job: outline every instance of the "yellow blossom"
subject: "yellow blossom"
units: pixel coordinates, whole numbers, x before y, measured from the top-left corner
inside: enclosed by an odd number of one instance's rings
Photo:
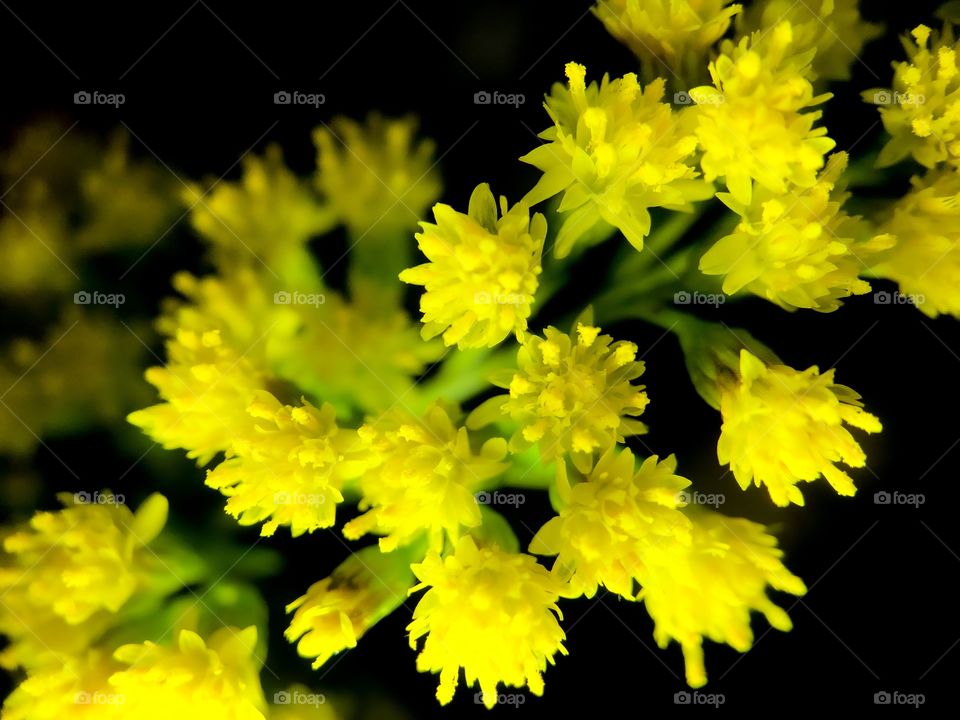
[[[815,184],[808,189],[791,188],[784,195],[758,187],[749,206],[743,206],[730,196],[720,195],[722,199],[742,217],[735,231],[714,244],[700,260],[700,269],[707,275],[724,275],[723,292],[732,294],[744,289],[788,309],[805,308],[830,312],[838,307],[842,298],[869,292],[871,285],[857,276],[868,269],[867,260],[894,241],[889,235],[870,236],[869,230],[859,218],[847,215],[841,208],[848,196],[839,183],[847,162],[846,153],[838,153],[832,156]]]
[[[690,202],[711,197],[713,188],[697,179],[697,173],[690,163],[697,144],[692,125],[661,101],[664,93],[664,79],[657,79],[642,89],[634,73],[612,80],[605,75],[599,85],[595,82],[585,84],[586,67],[572,62],[566,65],[568,88],[556,83],[545,105],[555,125],[539,135],[548,142],[520,158],[545,173],[523,201],[532,206],[563,191],[559,211],[566,215],[556,240],[556,257],[565,257],[579,239],[600,223],[616,226],[633,246],[640,250],[651,226],[650,207],[665,207],[676,210],[690,210]]]
[[[289,526],[293,537],[335,524],[336,505],[344,499],[341,492],[344,481],[359,476],[368,463],[355,430],[337,428],[333,406],[325,403],[319,410],[304,399],[298,407],[283,405],[269,392],[258,391],[246,409],[251,421],[245,429],[236,428],[227,451],[227,459],[207,473],[206,484],[227,495],[226,511],[238,519],[241,526],[262,523],[261,535],[271,536],[279,526]]]
[[[360,236],[374,229],[378,235],[387,231],[412,229],[440,194],[441,186],[434,160],[434,143],[429,140],[415,140],[416,124],[415,118],[387,119],[373,113],[363,125],[341,116],[314,131],[314,139],[318,152],[316,184],[325,200],[354,236]]]
[[[462,666],[468,688],[478,682],[486,707],[495,707],[498,683],[516,687],[528,686],[533,695],[542,695],[544,688],[542,674],[557,652],[568,653],[562,644],[565,637],[557,619],[561,614],[556,604],[563,589],[561,582],[529,555],[507,552],[495,546],[480,547],[468,535],[459,541],[453,554],[443,558],[434,553],[412,568],[420,582],[411,592],[428,588],[415,609],[409,628],[411,647],[416,648],[420,637],[426,637],[416,663],[419,671],[441,673],[437,699],[444,705],[452,701]]]
[[[746,350],[741,350],[738,375],[734,378],[724,377],[720,382],[720,408],[723,421],[718,447],[718,457],[721,464],[729,464],[739,485],[745,490],[751,483],[766,487],[774,503],[781,506],[805,503],[797,483],[814,481],[823,476],[840,495],[853,496],[856,489],[850,476],[836,465],[841,462],[852,468],[865,467],[867,457],[846,426],[872,433],[882,430],[878,418],[863,410],[859,395],[850,388],[834,383],[834,369],[821,374],[815,366],[801,372],[784,365],[766,364]]]
[[[599,585],[628,599],[635,599],[634,584],[642,575],[649,547],[668,539],[678,543],[689,542],[689,522],[679,509],[682,491],[690,482],[676,474],[676,459],[672,455],[661,461],[655,455],[646,459],[636,469],[632,452],[628,448],[618,453],[611,449],[599,461],[588,477],[571,487],[561,464],[558,490],[562,505],[558,514],[543,526],[531,541],[529,552],[540,555],[558,555],[554,571],[569,580],[573,594],[593,597]]]
[[[746,652],[752,646],[751,611],[761,612],[773,627],[782,631],[790,630],[792,625],[787,613],[769,600],[766,587],[801,596],[807,591],[802,581],[786,569],[776,540],[763,526],[741,518],[729,518],[708,510],[691,508],[686,511],[692,523],[691,543],[663,543],[649,556],[641,596],[655,624],[654,637],[660,648],[666,648],[671,640],[676,640],[683,650],[688,685],[701,687],[707,681],[701,644],[704,638],[729,645],[740,652]]]
[[[889,252],[882,255],[872,269],[879,276],[889,278],[899,283],[901,292],[913,301],[914,305],[928,316],[935,317],[942,313],[960,318],[960,175],[951,167],[912,180],[913,189],[894,205],[890,216],[882,228],[896,237],[896,244]]]
[[[46,185],[33,183],[19,193],[23,198],[14,212],[6,211],[0,219],[0,294],[17,297],[39,293],[64,293],[77,282],[76,272],[73,268],[74,260],[69,244],[68,219],[65,210],[56,206]]]
[[[61,656],[79,653],[100,633],[116,621],[116,616],[137,590],[146,588],[155,569],[155,554],[146,546],[162,531],[167,515],[167,500],[161,495],[151,496],[134,514],[111,493],[103,492],[92,495],[63,493],[59,497],[65,508],[56,512],[37,512],[24,527],[5,534],[0,562],[0,632],[9,638],[9,644],[0,657],[0,664],[9,668],[20,666],[32,667],[61,660]]]
[[[895,62],[892,89],[877,88],[863,92],[864,99],[877,105],[886,131],[892,136],[878,158],[877,165],[883,167],[893,164],[910,155],[923,166],[931,168],[943,162],[955,168],[960,167],[960,107],[956,98],[960,83],[957,59],[958,46],[952,25],[946,22],[942,33],[933,32],[928,26],[920,25],[911,32],[912,40],[906,37],[902,40],[909,60]]]
[[[501,438],[493,438],[484,443],[477,452],[473,451],[467,429],[454,424],[448,412],[436,403],[419,419],[402,410],[394,410],[362,426],[359,433],[378,464],[365,472],[359,483],[362,494],[361,508],[369,511],[345,525],[343,534],[352,540],[372,531],[386,536],[379,540],[381,550],[388,552],[408,543],[426,531],[432,547],[442,547],[445,534],[455,541],[463,528],[475,527],[481,523],[480,511],[474,494],[507,466],[501,462],[506,452],[506,442]]]
[[[479,427],[506,415],[520,426],[510,441],[510,452],[519,452],[538,442],[542,462],[548,462],[568,453],[580,472],[590,472],[596,451],[603,452],[627,437],[646,432],[646,426],[637,419],[649,402],[643,386],[631,383],[644,372],[644,362],[636,360],[637,345],[626,341],[613,342],[610,335],[600,335],[600,328],[591,325],[589,316],[576,323],[575,338],[552,327],[546,329],[543,338],[532,334],[520,348],[517,358],[518,369],[493,378],[494,384],[509,389],[509,394],[491,398],[476,409],[468,421],[468,427]]]
[[[628,47],[642,61],[645,77],[650,78],[672,74],[678,75],[689,81],[698,79],[706,62],[708,52],[713,44],[725,34],[733,16],[742,10],[741,4],[732,4],[730,0],[599,0],[592,10],[603,23],[610,34]]]
[[[494,346],[514,332],[521,341],[525,333],[541,270],[541,258],[547,227],[543,214],[534,214],[532,220],[526,206],[521,203],[509,210],[506,198],[501,196],[499,219],[495,200],[488,184],[480,184],[471,195],[467,214],[458,213],[448,205],[438,204],[433,208],[436,224],[421,222],[422,232],[416,235],[420,249],[430,262],[402,271],[400,280],[426,287],[419,303],[424,323],[423,336],[429,339],[442,333],[445,344],[465,348]]]
[[[785,193],[790,183],[805,189],[814,185],[819,170],[824,164],[824,156],[836,143],[827,137],[825,128],[813,128],[822,113],[802,111],[830,99],[830,94],[815,96],[810,65],[815,50],[798,54],[792,24],[784,21],[772,28],[743,38],[737,43],[724,40],[719,57],[709,65],[714,85],[692,89],[689,96],[698,104],[694,110],[698,120],[697,135],[703,151],[700,165],[707,181],[723,176],[729,191],[739,203],[750,204],[753,181],[775,193]]]

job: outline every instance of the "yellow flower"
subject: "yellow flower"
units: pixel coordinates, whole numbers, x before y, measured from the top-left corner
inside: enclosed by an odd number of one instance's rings
[[[261,535],[271,536],[280,525],[289,526],[293,537],[335,524],[336,505],[344,499],[341,492],[344,481],[359,476],[368,465],[356,431],[336,427],[334,407],[325,403],[319,410],[304,399],[299,407],[283,406],[270,392],[258,391],[246,410],[251,420],[247,428],[235,430],[225,460],[207,473],[206,484],[224,493],[228,498],[225,511],[238,519],[241,526],[262,523]]]
[[[520,452],[538,442],[542,462],[548,462],[568,453],[580,472],[590,472],[596,451],[603,452],[627,437],[646,432],[646,426],[637,419],[649,402],[643,386],[630,384],[644,372],[644,362],[636,360],[637,347],[633,342],[614,341],[585,319],[576,323],[576,339],[550,326],[541,337],[532,335],[522,344],[517,357],[518,370],[493,379],[494,384],[509,389],[509,394],[494,397],[479,406],[468,420],[468,427],[479,427],[507,415],[520,426],[510,441],[510,452]]]
[[[925,167],[932,168],[943,162],[955,168],[960,167],[960,117],[956,97],[960,84],[957,60],[958,48],[952,25],[946,23],[942,33],[933,32],[925,25],[918,26],[911,33],[913,41],[906,37],[902,40],[909,59],[893,63],[894,71],[892,89],[874,88],[863,93],[864,100],[880,106],[879,111],[886,131],[892,136],[878,158],[877,165],[883,167],[894,164],[909,155]]]
[[[115,651],[114,657],[124,667],[109,677],[109,687],[123,698],[122,716],[148,720],[174,717],[183,720],[264,720],[266,705],[258,675],[260,662],[254,656],[258,630],[252,626],[242,630],[226,627],[216,631],[206,640],[196,633],[181,629],[175,646],[159,645],[150,641],[122,646]]]
[[[313,669],[319,668],[334,655],[346,649],[355,647],[359,638],[376,623],[402,604],[413,581],[408,558],[394,554],[383,554],[374,546],[353,554],[327,578],[313,584],[304,595],[288,605],[286,611],[295,613],[284,635],[289,642],[297,644],[297,651],[302,657],[315,658]]]
[[[849,387],[834,383],[834,369],[821,374],[815,366],[801,372],[784,365],[766,364],[746,350],[741,350],[738,377],[722,379],[720,383],[720,408],[723,421],[718,447],[718,457],[721,464],[729,464],[739,485],[745,490],[752,482],[757,486],[765,485],[774,503],[783,506],[793,503],[803,506],[804,500],[797,483],[814,481],[823,476],[840,495],[853,496],[856,491],[852,478],[835,464],[841,462],[852,468],[865,467],[866,455],[845,426],[850,426],[872,433],[882,430],[878,418],[863,410],[859,395]]]
[[[19,297],[40,293],[66,293],[77,281],[70,264],[71,260],[66,211],[56,206],[48,188],[41,184],[30,184],[27,190],[20,193],[25,196],[14,212],[6,211],[0,219],[0,293],[6,296]]]
[[[316,183],[324,198],[355,237],[376,229],[377,233],[411,230],[441,193],[441,183],[433,160],[434,144],[431,140],[415,141],[416,121],[413,117],[389,120],[373,113],[364,126],[348,118],[339,117],[314,132],[314,140],[318,150],[318,169]]]
[[[539,135],[547,142],[521,158],[545,173],[523,201],[532,206],[563,191],[559,212],[567,214],[556,238],[556,257],[565,257],[577,241],[602,222],[617,227],[634,247],[641,249],[651,224],[649,208],[689,209],[690,202],[710,197],[714,189],[696,178],[698,174],[689,163],[697,145],[692,126],[663,102],[664,80],[656,79],[643,90],[633,72],[612,81],[605,75],[599,85],[585,82],[586,67],[572,62],[566,65],[568,88],[556,83],[545,105],[555,125]]]
[[[562,643],[565,637],[557,619],[561,614],[556,604],[562,590],[562,583],[529,555],[505,552],[497,547],[479,547],[469,535],[458,542],[454,553],[444,558],[434,553],[412,568],[421,583],[410,591],[429,588],[419,602],[408,627],[411,647],[416,649],[418,639],[427,636],[417,660],[418,671],[441,673],[437,697],[444,706],[452,700],[463,667],[467,686],[479,683],[485,705],[490,709],[496,704],[498,683],[516,687],[527,685],[533,694],[542,695],[544,687],[542,674],[557,652],[568,654]]]
[[[662,461],[655,456],[648,457],[637,470],[632,453],[628,448],[617,454],[612,448],[600,460],[586,480],[569,487],[563,463],[559,465],[558,492],[562,502],[559,514],[547,522],[531,541],[529,552],[539,555],[558,555],[554,571],[569,580],[573,594],[593,597],[599,585],[628,599],[635,599],[634,585],[643,573],[645,558],[651,545],[670,539],[676,542],[689,542],[689,521],[678,509],[682,491],[690,481],[675,474],[677,460],[672,455]]]
[[[610,34],[628,47],[641,60],[646,78],[652,78],[670,73],[678,75],[689,81],[699,79],[711,46],[725,34],[733,17],[743,9],[740,4],[732,4],[730,0],[599,0],[592,10],[603,23]]]
[[[812,49],[816,50],[812,65],[816,77],[825,80],[850,80],[850,66],[858,60],[865,44],[883,34],[883,27],[863,20],[860,15],[858,5],[860,0],[767,0],[760,2],[751,3],[737,19],[737,31],[741,36],[771,28],[783,20],[791,22],[794,31],[796,52],[802,53]]]
[[[840,209],[849,195],[838,183],[847,163],[847,154],[839,153],[832,156],[815,184],[808,189],[790,188],[785,195],[758,188],[749,206],[743,206],[730,196],[720,196],[742,218],[735,231],[714,244],[700,260],[700,270],[709,275],[724,275],[723,292],[732,294],[744,289],[788,309],[806,308],[827,312],[838,308],[842,297],[869,292],[870,284],[858,278],[858,274],[868,269],[866,259],[893,243],[889,235],[869,236],[869,229],[859,218],[848,215]]]
[[[442,406],[434,404],[420,420],[401,410],[394,410],[364,425],[358,432],[379,464],[365,472],[359,483],[362,494],[361,508],[369,511],[346,524],[343,531],[346,538],[355,539],[371,531],[384,535],[378,543],[385,553],[408,543],[427,532],[432,547],[442,547],[445,534],[455,542],[463,528],[478,526],[482,520],[474,493],[506,467],[502,460],[506,452],[506,442],[500,438],[491,438],[476,452],[472,449],[467,429],[454,424],[449,414]]]
[[[0,632],[9,638],[9,644],[0,657],[0,664],[9,668],[17,666],[34,667],[83,650],[95,636],[115,622],[116,615],[137,591],[149,586],[151,573],[155,571],[155,555],[146,546],[161,532],[166,520],[168,505],[163,495],[152,495],[134,514],[113,494],[105,492],[92,495],[63,493],[59,497],[65,508],[56,512],[37,512],[24,527],[5,534],[0,565]]]
[[[798,596],[807,592],[803,582],[785,568],[781,560],[783,554],[774,537],[768,534],[763,526],[740,518],[729,518],[711,511],[691,508],[686,511],[692,523],[692,541],[688,543],[661,544],[648,560],[641,597],[655,623],[654,636],[660,648],[666,648],[671,640],[676,640],[684,652],[687,683],[696,688],[706,683],[702,644],[704,638],[727,644],[741,652],[749,651],[753,640],[750,622],[750,611],[760,611],[772,626],[782,631],[789,631],[792,625],[787,613],[771,601],[766,594],[766,586]]]
[[[723,176],[729,191],[740,204],[750,205],[753,181],[772,192],[784,194],[790,183],[804,188],[812,187],[826,155],[836,144],[827,137],[825,128],[813,128],[821,115],[819,111],[801,112],[830,98],[830,94],[815,96],[810,65],[813,50],[797,55],[793,26],[788,22],[781,22],[773,28],[741,39],[738,43],[724,41],[718,58],[709,65],[714,87],[693,88],[689,95],[697,104],[694,112],[698,119],[697,135],[703,151],[700,165],[707,181]]]
[[[922,312],[931,317],[944,313],[960,318],[960,175],[951,167],[912,180],[913,189],[894,205],[891,216],[882,228],[896,237],[896,244],[889,252],[883,255],[872,269],[876,274],[899,282],[901,293],[905,293]]]
[[[499,219],[495,200],[488,184],[479,184],[471,196],[467,214],[458,213],[448,205],[438,204],[433,208],[436,224],[421,222],[423,231],[416,235],[420,249],[430,262],[402,271],[400,280],[426,287],[419,303],[424,323],[423,336],[430,339],[442,333],[445,344],[465,348],[494,346],[514,332],[521,341],[525,333],[541,270],[541,258],[547,227],[543,215],[536,213],[531,220],[528,208],[521,203],[508,210],[506,198],[501,196]]]

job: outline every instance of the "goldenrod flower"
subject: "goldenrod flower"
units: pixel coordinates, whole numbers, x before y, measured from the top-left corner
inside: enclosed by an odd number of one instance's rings
[[[186,720],[264,720],[266,705],[258,676],[260,663],[253,654],[257,639],[257,628],[252,626],[242,630],[224,626],[205,639],[190,630],[180,630],[175,646],[159,645],[150,641],[122,646],[116,650],[113,657],[124,667],[109,677],[109,687],[123,698],[122,716],[148,720],[174,717]]]
[[[896,245],[883,255],[872,269],[878,275],[899,282],[901,292],[911,299],[916,307],[931,318],[943,313],[960,318],[960,176],[954,168],[945,168],[912,180],[913,189],[894,205],[891,216],[882,228],[896,237]]]
[[[868,268],[867,261],[880,250],[893,243],[889,235],[870,236],[869,230],[859,218],[847,215],[841,208],[848,196],[839,182],[848,160],[844,152],[832,156],[815,184],[809,188],[790,188],[784,195],[758,187],[749,206],[742,206],[733,198],[721,196],[742,218],[734,232],[715,243],[700,260],[700,270],[709,275],[724,275],[723,292],[732,294],[744,289],[788,309],[806,308],[821,311],[832,311],[839,307],[841,298],[870,292],[870,284],[857,276]]]
[[[76,283],[76,278],[69,264],[65,264],[64,258],[70,257],[67,213],[57,205],[47,186],[33,183],[14,213],[6,212],[0,218],[0,293],[14,297],[27,296],[37,293],[64,293]]]
[[[575,339],[551,326],[546,329],[543,337],[530,335],[518,351],[516,372],[492,379],[494,383],[510,390],[508,395],[491,398],[475,410],[467,425],[478,427],[507,415],[520,426],[510,441],[510,452],[519,452],[538,442],[542,462],[548,462],[568,453],[580,472],[590,472],[596,451],[603,452],[627,437],[646,432],[646,426],[637,419],[649,402],[643,386],[631,383],[644,372],[644,362],[636,360],[637,347],[633,342],[621,341],[613,342],[611,336],[603,334],[586,319],[576,323]]]
[[[373,113],[364,125],[343,117],[337,117],[329,124],[315,130],[314,139],[318,152],[316,183],[325,200],[356,237],[377,228],[377,234],[387,231],[412,229],[440,194],[441,184],[434,160],[434,143],[429,140],[414,140],[417,124],[415,118],[387,119]]]
[[[3,540],[3,555],[0,564],[0,632],[8,637],[10,642],[0,658],[3,667],[34,667],[83,650],[90,641],[112,623],[115,617],[136,591],[147,587],[155,567],[155,556],[146,546],[159,534],[165,524],[168,506],[166,499],[160,495],[151,496],[134,514],[110,493],[105,492],[92,495],[63,493],[59,497],[65,508],[56,512],[37,512],[23,528],[7,533]]]
[[[454,553],[444,558],[434,553],[412,568],[420,582],[411,592],[428,588],[416,607],[409,629],[411,647],[416,649],[420,637],[427,636],[417,660],[418,671],[441,674],[436,698],[444,705],[452,700],[463,667],[467,686],[479,684],[485,705],[490,709],[496,704],[498,683],[516,687],[527,685],[533,694],[542,695],[544,687],[542,674],[557,652],[568,653],[562,644],[565,637],[557,618],[562,616],[556,603],[563,589],[562,583],[529,555],[507,552],[495,546],[481,548],[467,535],[459,541]]]
[[[292,643],[296,643],[298,653],[303,657],[314,658],[313,668],[319,668],[334,655],[346,649],[355,647],[359,638],[377,622],[402,604],[413,581],[408,558],[398,554],[383,554],[374,546],[353,554],[327,578],[313,584],[304,595],[288,605],[286,611],[295,613],[284,635]]]
[[[424,323],[423,336],[428,339],[441,334],[446,345],[456,345],[462,349],[494,346],[514,332],[521,341],[525,333],[541,270],[541,259],[547,227],[544,217],[538,213],[531,219],[528,208],[522,202],[509,209],[506,198],[501,196],[499,218],[495,199],[488,184],[481,184],[472,192],[467,214],[458,213],[448,205],[438,204],[433,208],[436,224],[421,222],[422,232],[416,235],[421,250],[430,262],[403,271],[399,276],[402,281],[426,287],[419,303]]]
[[[867,457],[846,426],[850,426],[872,433],[882,430],[879,419],[863,410],[858,394],[850,388],[834,383],[834,369],[821,374],[816,366],[801,372],[784,365],[766,364],[747,350],[741,350],[738,376],[734,379],[726,378],[720,381],[720,408],[723,421],[718,447],[718,457],[721,464],[729,464],[741,488],[745,489],[752,483],[766,487],[774,503],[781,506],[805,503],[797,483],[814,481],[823,476],[840,495],[853,496],[856,491],[852,478],[835,464],[841,462],[852,468],[865,467]]]
[[[738,43],[724,41],[718,58],[709,65],[714,87],[699,87],[690,91],[690,97],[697,104],[695,113],[698,119],[697,136],[703,151],[701,165],[706,181],[723,176],[728,190],[740,204],[750,204],[753,181],[775,193],[786,193],[789,183],[804,188],[813,186],[826,154],[836,143],[826,136],[826,129],[813,127],[822,113],[802,111],[830,99],[830,94],[815,96],[810,65],[813,51],[798,55],[793,27],[790,22],[781,22],[773,28],[741,39]]]
[[[812,67],[817,78],[825,80],[850,80],[850,68],[858,59],[865,44],[883,34],[883,27],[863,20],[858,9],[859,0],[766,0],[749,4],[746,10],[737,17],[737,31],[741,36],[775,27],[780,21],[789,21],[793,28],[795,39],[795,52],[802,53],[815,49]]]
[[[563,191],[559,212],[567,214],[556,238],[556,257],[565,257],[578,240],[603,221],[618,228],[635,248],[640,249],[651,225],[649,208],[689,209],[691,202],[712,196],[712,187],[696,179],[698,174],[689,163],[697,145],[692,126],[661,101],[664,93],[664,79],[657,79],[642,89],[634,73],[612,80],[605,75],[599,85],[585,82],[585,66],[571,62],[566,65],[568,88],[556,83],[545,105],[555,125],[539,135],[548,142],[520,158],[545,173],[523,201],[532,206]]]
[[[541,528],[530,543],[529,552],[539,555],[558,555],[554,571],[569,580],[573,594],[593,597],[599,585],[630,600],[635,598],[634,586],[643,573],[645,558],[651,544],[663,542],[665,538],[675,542],[689,542],[689,521],[679,509],[682,490],[690,484],[688,480],[675,474],[677,461],[672,455],[661,461],[655,456],[649,457],[636,469],[632,452],[627,448],[618,453],[611,449],[600,460],[586,479],[570,487],[561,463],[558,491],[562,504],[558,514]]]
[[[928,169],[944,162],[955,168],[960,167],[960,113],[957,109],[956,98],[960,83],[957,59],[958,46],[952,25],[946,23],[941,34],[919,24],[911,33],[913,40],[907,37],[902,40],[909,60],[893,62],[894,75],[891,89],[876,88],[863,93],[864,100],[877,104],[886,131],[892,136],[878,158],[877,165],[883,168],[910,156]]]
[[[729,518],[708,510],[690,508],[686,511],[692,523],[691,543],[660,544],[649,556],[641,596],[655,624],[654,637],[660,648],[666,648],[671,640],[676,640],[683,650],[688,685],[700,687],[707,681],[701,644],[704,638],[727,644],[741,652],[749,650],[753,641],[750,615],[752,611],[762,612],[772,627],[788,632],[793,626],[787,613],[768,598],[766,587],[800,596],[807,592],[803,582],[784,567],[776,539],[767,533],[763,526],[741,518]]]
[[[298,407],[283,405],[269,392],[258,391],[246,410],[251,420],[246,428],[236,428],[224,461],[207,473],[206,484],[222,492],[229,498],[225,509],[243,525],[262,523],[261,534],[270,537],[279,526],[289,526],[293,537],[335,524],[336,505],[343,500],[341,489],[345,480],[359,476],[368,464],[355,430],[337,428],[333,406],[325,403],[319,410],[304,399]]]
[[[355,539],[371,531],[384,535],[379,542],[381,550],[389,552],[410,542],[426,531],[432,547],[441,548],[446,534],[455,542],[463,528],[476,527],[482,520],[474,493],[483,487],[484,482],[498,475],[505,467],[506,442],[500,438],[493,438],[484,443],[477,453],[473,450],[467,429],[454,424],[448,412],[436,403],[419,419],[402,410],[394,410],[364,425],[358,432],[378,464],[365,472],[359,483],[362,494],[360,507],[369,511],[346,524],[343,531],[346,538]]]
[[[725,34],[733,16],[742,10],[741,4],[731,4],[731,0],[598,0],[592,11],[604,24],[610,34],[628,47],[641,60],[646,78],[676,74],[689,82],[699,79],[711,46]]]

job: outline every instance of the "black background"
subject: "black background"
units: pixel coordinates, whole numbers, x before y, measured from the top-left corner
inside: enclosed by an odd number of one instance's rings
[[[192,3],[69,4],[10,2],[0,3],[0,101],[4,147],[17,128],[53,112],[86,132],[105,133],[123,121],[135,136],[135,153],[157,156],[181,177],[238,176],[238,157],[273,141],[283,145],[289,165],[305,173],[314,166],[310,129],[338,114],[361,117],[371,110],[420,114],[423,134],[436,139],[448,202],[462,208],[474,184],[489,180],[495,192],[518,198],[536,179],[535,171],[516,161],[549,123],[539,101],[570,59],[587,64],[589,78],[634,70],[631,54],[608,35],[583,2],[526,1],[297,3],[276,1],[256,8],[210,0]],[[874,304],[870,295],[849,300],[836,314],[786,313],[756,298],[703,314],[749,328],[794,368],[838,366],[837,380],[855,387],[884,424],[884,433],[864,441],[871,469],[857,471],[858,497],[839,498],[821,481],[805,488],[806,508],[775,509],[761,490],[742,493],[714,459],[719,417],[691,389],[676,341],[651,326],[630,322],[610,329],[619,338],[635,340],[644,353],[651,404],[644,417],[652,429],[642,442],[660,454],[678,453],[681,471],[705,491],[726,493],[724,512],[774,524],[791,567],[811,588],[803,600],[780,596],[796,627],[784,635],[755,620],[756,647],[743,656],[724,646],[705,643],[710,684],[703,691],[724,694],[726,708],[872,709],[876,691],[924,692],[927,708],[952,706],[960,637],[954,581],[960,572],[956,509],[960,328],[953,318],[928,319],[911,307]],[[645,608],[602,595],[564,605],[569,654],[546,673],[546,696],[493,712],[545,718],[561,711],[628,715],[675,709],[674,693],[684,689],[680,649],[658,650]],[[265,587],[273,609],[269,668],[279,676],[323,688],[391,696],[417,718],[487,716],[462,686],[453,705],[441,710],[433,698],[437,677],[418,674],[403,631],[410,615],[404,608],[373,629],[357,648],[315,673],[282,640],[282,606],[332,569],[346,554],[344,542],[326,532],[293,542],[282,531],[263,543],[283,553],[287,571]],[[51,506],[53,491],[111,487],[136,501],[156,488],[168,492],[182,521],[219,528],[221,497],[202,485],[202,473],[173,452],[163,463],[148,457],[127,474],[139,450],[116,448],[108,431],[96,431],[49,445],[80,480],[42,449],[35,461],[45,481],[43,503]],[[877,112],[859,99],[860,90],[889,84],[891,60],[903,57],[895,34],[931,17],[937,3],[919,1],[885,8],[866,2],[865,15],[888,24],[888,35],[865,50],[850,83],[837,86],[823,118],[833,138],[856,159],[883,140]],[[154,314],[174,269],[203,270],[198,244],[183,222],[115,288],[134,300],[123,312]],[[553,309],[557,312],[583,304],[602,284],[613,245],[589,253]],[[522,543],[551,515],[547,502],[530,500],[513,519]],[[127,102],[119,109],[72,105],[74,91],[124,92]],[[274,105],[274,91],[323,92],[327,102],[319,109]],[[927,502],[918,509],[873,504],[876,490],[924,493]],[[524,93],[527,102],[519,108],[474,105],[478,90]],[[878,200],[903,194],[908,170],[901,170],[885,185],[868,191]],[[237,533],[240,544],[258,541],[253,530]],[[268,692],[276,688],[270,673],[263,674]]]

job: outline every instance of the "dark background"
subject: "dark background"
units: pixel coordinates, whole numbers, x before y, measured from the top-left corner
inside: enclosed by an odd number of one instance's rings
[[[271,141],[282,144],[289,164],[306,174],[314,165],[310,129],[338,114],[361,117],[371,110],[420,114],[423,134],[436,139],[447,201],[462,208],[476,182],[491,181],[494,191],[517,199],[536,179],[536,172],[516,161],[549,123],[539,101],[572,58],[587,65],[589,78],[632,71],[632,55],[608,35],[583,2],[426,2],[272,3],[254,9],[208,0],[192,3],[116,4],[0,2],[3,147],[17,128],[53,112],[84,131],[105,134],[123,121],[141,142],[131,143],[137,154],[158,157],[182,178],[239,176],[238,157]],[[855,499],[840,498],[822,481],[806,486],[806,508],[775,509],[761,490],[742,493],[714,459],[719,417],[692,392],[675,339],[639,322],[611,328],[617,337],[636,341],[644,353],[651,404],[644,417],[652,429],[642,443],[662,454],[677,452],[681,469],[702,491],[726,493],[724,512],[773,524],[787,553],[787,564],[811,589],[802,600],[780,596],[796,627],[786,635],[755,620],[756,645],[747,655],[707,642],[708,692],[724,693],[726,708],[872,709],[876,691],[924,692],[927,708],[952,706],[960,640],[954,580],[960,572],[960,542],[956,523],[960,328],[953,318],[929,319],[911,307],[874,304],[870,295],[850,300],[836,314],[786,313],[756,298],[703,313],[748,328],[795,368],[838,366],[837,380],[855,388],[884,423],[884,433],[864,441],[871,468],[854,472],[860,491]],[[680,648],[657,649],[645,608],[602,596],[564,604],[569,655],[546,673],[546,697],[495,710],[498,715],[554,716],[557,712],[634,713],[674,709],[674,692],[685,689]],[[281,551],[289,563],[285,573],[263,585],[272,606],[269,668],[284,679],[361,694],[386,693],[416,717],[487,716],[464,687],[446,710],[434,703],[436,676],[417,674],[404,632],[410,613],[403,609],[373,629],[357,648],[314,673],[282,639],[282,606],[338,564],[346,554],[344,542],[327,532],[293,542],[283,531],[259,544]],[[156,449],[129,474],[138,449],[117,449],[106,431],[49,444],[79,480],[42,449],[35,461],[46,484],[43,503],[51,507],[53,491],[111,487],[136,501],[157,488],[171,495],[178,518],[195,526],[219,521],[222,498],[202,485],[202,473],[176,454]],[[890,60],[903,57],[894,33],[865,50],[850,83],[838,86],[823,119],[834,139],[855,158],[877,148],[883,136],[876,111],[859,100],[859,91],[890,83]],[[183,222],[115,288],[135,299],[124,311],[154,314],[174,269],[203,269],[199,245]],[[584,303],[601,285],[616,242],[588,254],[554,309],[557,313]],[[866,15],[897,33],[931,17],[937,2],[918,1],[893,7],[864,2]],[[547,503],[530,500],[513,519],[522,543],[551,515]],[[126,94],[121,109],[73,106],[73,93],[82,89]],[[274,105],[273,93],[283,89],[325,94],[321,109]],[[874,504],[875,491],[923,492],[927,502],[918,509]],[[527,102],[519,108],[474,105],[478,90],[524,93]],[[909,167],[868,193],[878,201],[903,194]],[[254,530],[237,534],[241,545],[258,541]],[[268,693],[276,689],[270,672],[263,674]]]

